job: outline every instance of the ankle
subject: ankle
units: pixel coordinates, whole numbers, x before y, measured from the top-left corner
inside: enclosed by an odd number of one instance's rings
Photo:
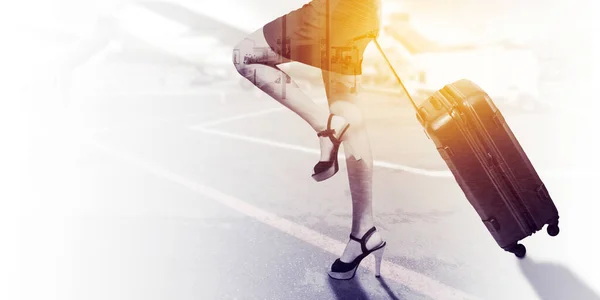
[[[359,255],[364,252],[360,244],[360,242],[350,238],[342,255],[342,261],[349,262]],[[384,242],[383,238],[379,232],[375,231],[364,241],[367,249],[373,249],[379,246]],[[372,226],[367,229],[355,231],[351,232],[353,236],[358,239],[363,239],[365,236],[365,234]]]
[[[371,223],[369,224],[362,224],[357,226],[353,226],[351,232],[352,235],[358,238],[362,238],[367,232],[369,230],[375,226]],[[377,233],[377,232],[378,231],[374,232]]]
[[[340,135],[344,127],[348,124],[347,120],[343,117],[342,116],[334,115],[331,120],[330,129],[336,130],[335,131],[335,135],[336,137]],[[318,125],[314,126],[313,127],[313,128],[317,133],[328,129],[327,124],[328,118],[323,119],[319,121]]]

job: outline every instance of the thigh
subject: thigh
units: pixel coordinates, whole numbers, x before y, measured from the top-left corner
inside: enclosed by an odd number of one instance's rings
[[[331,69],[327,61],[327,48],[330,48],[330,56],[334,59],[340,51],[348,52],[348,48],[356,52],[353,57],[361,57],[369,40],[365,39],[354,41],[358,37],[370,33],[379,31],[379,20],[375,12],[377,6],[368,2],[365,7],[358,7],[355,2],[361,2],[357,0],[349,0],[345,1],[337,0],[313,0],[299,9],[286,14],[266,24],[263,28],[264,36],[268,44],[273,49],[283,48],[283,56],[290,60],[326,70],[348,74],[361,74],[361,69]],[[331,11],[328,16],[326,12],[326,2],[330,2]],[[331,22],[327,29],[327,20]]]
[[[329,104],[338,101],[348,101],[355,102],[359,94],[361,85],[362,76],[359,74],[350,75],[348,74],[344,74],[333,71],[322,70],[323,81],[325,88]]]
[[[343,101],[356,102],[361,89],[362,79],[362,69],[364,48],[370,43],[371,39],[364,39],[354,43],[349,46],[332,46],[330,50],[330,58],[329,71],[325,67],[322,71],[323,80],[326,91],[327,98],[330,105],[337,101]]]

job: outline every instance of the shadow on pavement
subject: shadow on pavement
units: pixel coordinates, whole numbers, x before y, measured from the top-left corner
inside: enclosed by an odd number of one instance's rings
[[[380,282],[380,283],[383,288],[389,297],[388,299],[396,300],[400,300],[394,293],[387,284],[384,278],[380,277],[376,279]]]
[[[351,280],[338,280],[328,277],[328,282],[331,288],[334,293],[336,299],[341,300],[357,300],[370,299],[367,294],[362,287],[359,281],[355,278]]]
[[[382,299],[403,300],[395,295],[384,279],[380,277],[378,280],[382,287],[385,292],[383,298],[381,293],[377,293],[371,297],[369,295],[363,288],[360,281],[355,278],[351,280],[336,280],[328,277],[331,289],[334,293],[336,299],[341,300],[378,299]]]
[[[590,300],[600,300],[600,296],[578,278],[578,276],[564,266],[553,263],[538,263],[529,258],[526,258],[519,261],[519,265],[522,271],[538,295],[543,300],[560,300],[567,299]]]

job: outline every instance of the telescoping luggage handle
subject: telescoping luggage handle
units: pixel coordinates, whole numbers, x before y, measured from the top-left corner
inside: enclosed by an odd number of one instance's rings
[[[419,117],[420,115],[421,117],[421,113],[418,106],[416,104],[403,82],[397,73],[388,59],[380,45],[377,40],[377,34],[375,33],[369,33],[358,37],[353,40],[358,40],[366,38],[372,38],[379,51],[385,60],[388,66],[389,66],[395,77],[401,86]]]

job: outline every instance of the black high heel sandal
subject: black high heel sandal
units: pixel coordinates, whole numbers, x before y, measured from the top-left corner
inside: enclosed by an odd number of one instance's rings
[[[328,120],[327,129],[317,133],[317,137],[329,137],[329,138],[333,144],[333,148],[330,154],[330,160],[326,161],[319,161],[314,167],[314,172],[312,176],[314,180],[318,182],[323,181],[331,177],[336,174],[339,170],[338,155],[339,148],[342,142],[342,138],[348,129],[350,125],[349,123],[343,128],[339,137],[335,137],[336,130],[331,128],[331,122],[334,114],[330,114]]]
[[[359,265],[364,258],[371,254],[375,255],[375,276],[380,278],[380,269],[386,242],[384,241],[376,247],[370,250],[366,249],[366,243],[371,236],[377,229],[374,227],[367,231],[361,239],[359,239],[350,234],[350,239],[358,241],[361,245],[362,254],[357,257],[350,263],[342,262],[339,258],[332,264],[330,273],[328,273],[331,278],[339,280],[348,280],[353,278]]]

